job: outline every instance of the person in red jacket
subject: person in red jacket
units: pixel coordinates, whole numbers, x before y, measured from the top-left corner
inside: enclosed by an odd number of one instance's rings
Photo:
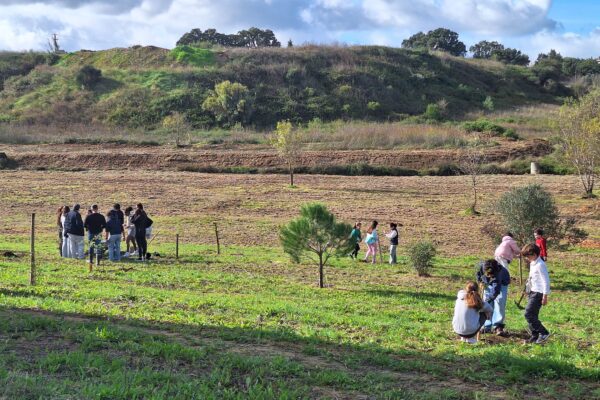
[[[547,245],[546,240],[543,235],[545,234],[541,228],[538,228],[534,230],[535,243],[540,249],[540,256],[544,262],[547,261]]]

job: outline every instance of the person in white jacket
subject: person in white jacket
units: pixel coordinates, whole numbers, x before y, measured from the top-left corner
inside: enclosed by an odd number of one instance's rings
[[[529,343],[543,344],[548,340],[550,333],[544,326],[539,319],[539,313],[542,307],[548,303],[548,296],[550,293],[550,281],[548,271],[545,263],[540,256],[540,248],[534,244],[529,244],[523,247],[521,253],[530,263],[530,271],[526,286],[528,294],[528,301],[525,312],[525,317],[527,321],[531,337],[524,342]]]
[[[460,290],[457,295],[457,299],[455,304],[454,315],[452,323],[454,331],[460,336],[462,342],[473,344],[477,343],[476,337],[485,321],[491,317],[493,310],[489,303],[483,301],[479,294],[477,282],[468,282],[464,290]]]

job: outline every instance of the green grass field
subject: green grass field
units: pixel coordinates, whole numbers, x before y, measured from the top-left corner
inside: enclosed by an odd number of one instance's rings
[[[600,283],[596,274],[598,250],[580,250],[557,254],[549,263],[553,291],[548,306],[542,310],[541,319],[552,332],[552,339],[545,346],[521,344],[527,324],[512,300],[517,297],[517,283],[511,286],[507,322],[511,337],[505,339],[487,335],[475,347],[460,343],[452,333],[451,324],[455,294],[471,276],[478,257],[437,259],[431,278],[418,278],[402,256],[399,266],[357,264],[349,259],[336,260],[326,270],[328,288],[318,290],[316,266],[292,264],[277,247],[226,247],[220,257],[211,245],[182,245],[180,260],[173,259],[173,247],[162,244],[151,249],[163,255],[147,265],[133,262],[107,263],[89,274],[85,262],[58,259],[52,238],[43,235],[38,247],[38,285],[29,286],[28,242],[24,236],[0,235],[0,249],[17,252],[17,258],[0,257],[0,398],[180,399],[229,398],[387,398],[408,399],[537,398],[600,398],[600,350],[597,323],[599,315]]]

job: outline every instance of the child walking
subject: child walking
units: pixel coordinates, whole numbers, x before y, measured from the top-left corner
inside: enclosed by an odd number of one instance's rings
[[[540,228],[538,228],[534,230],[535,243],[540,249],[540,256],[545,263],[547,260],[547,245],[543,230]]]
[[[376,263],[376,259],[379,237],[378,239],[377,227],[378,223],[375,219],[368,229],[367,234],[365,238],[365,243],[367,244],[368,248],[367,252],[365,256],[364,262],[368,262],[369,256],[372,256],[372,263],[374,264]]]
[[[546,265],[540,256],[540,248],[534,244],[529,244],[524,246],[521,253],[530,263],[530,271],[526,286],[526,291],[528,294],[528,301],[525,312],[525,316],[531,336],[525,343],[530,343],[543,344],[548,340],[550,333],[544,326],[539,319],[539,314],[541,307],[547,304],[550,291],[550,281]]]
[[[477,343],[477,336],[486,319],[490,318],[492,311],[492,307],[481,299],[478,290],[478,285],[474,282],[468,282],[464,289],[458,292],[455,307],[453,320],[452,322],[454,331],[460,336],[462,342],[473,344]]]
[[[355,259],[357,258],[360,247],[359,243],[360,243],[362,239],[361,232],[361,222],[356,222],[351,233],[351,240],[355,242],[355,247],[351,254],[351,258]]]
[[[389,255],[389,265],[393,265],[397,263],[397,257],[396,252],[399,241],[399,237],[396,223],[390,223],[390,232],[385,235],[390,240]]]

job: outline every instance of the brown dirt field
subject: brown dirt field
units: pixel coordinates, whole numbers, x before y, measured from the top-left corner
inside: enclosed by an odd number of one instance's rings
[[[569,176],[514,176],[490,175],[481,177],[480,216],[461,216],[471,201],[467,177],[358,177],[303,175],[297,177],[298,188],[288,188],[288,177],[283,175],[254,175],[208,174],[166,171],[146,171],[132,172],[130,168],[117,171],[91,171],[71,172],[49,171],[0,171],[0,233],[16,235],[26,242],[29,229],[30,212],[36,212],[40,235],[55,235],[55,209],[62,204],[80,203],[85,207],[97,202],[102,211],[107,211],[115,200],[124,206],[142,202],[156,222],[157,243],[172,242],[176,232],[180,234],[183,243],[214,243],[213,221],[218,221],[223,245],[276,245],[278,241],[277,228],[297,215],[301,204],[313,201],[324,202],[341,219],[348,222],[377,220],[381,223],[396,221],[404,223],[400,236],[403,244],[418,238],[429,238],[437,242],[443,255],[479,254],[492,252],[492,242],[480,234],[480,228],[494,218],[491,207],[498,195],[514,187],[538,182],[555,195],[562,215],[579,217],[581,227],[589,231],[591,241],[600,239],[599,200],[582,200],[578,178]]]
[[[99,145],[71,144],[67,145],[7,145],[0,148],[12,160],[22,169],[60,169],[64,170],[136,168],[158,170],[176,170],[183,167],[229,167],[282,168],[286,166],[274,150],[263,146],[245,146],[235,149],[217,148],[180,148],[153,146],[126,146],[113,144]],[[400,167],[419,170],[457,162],[459,155],[458,150],[445,150],[381,150],[325,151],[305,151],[297,164],[304,167],[318,166],[347,165],[364,163],[377,166]],[[486,155],[489,163],[499,163],[522,157],[539,157],[550,153],[553,148],[544,140],[532,140],[530,141],[502,141],[499,146],[491,148]]]

